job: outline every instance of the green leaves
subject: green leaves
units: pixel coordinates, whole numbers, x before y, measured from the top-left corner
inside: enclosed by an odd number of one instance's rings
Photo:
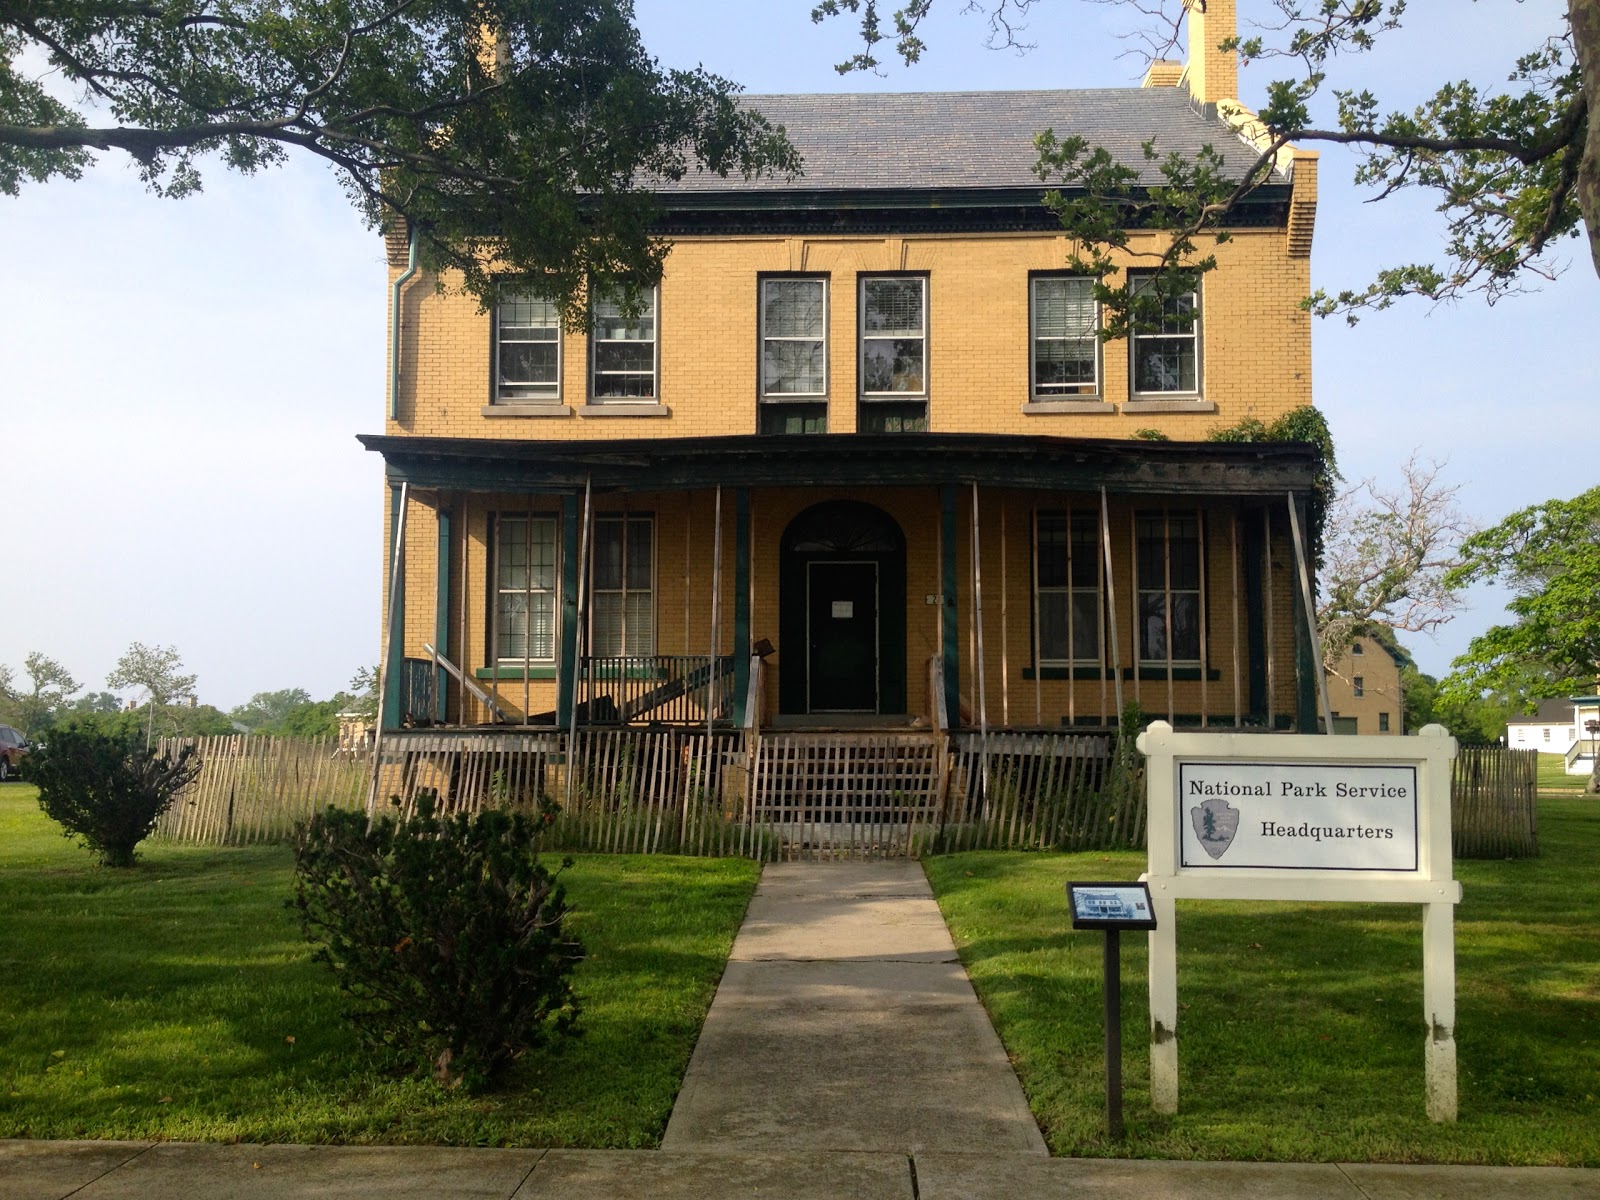
[[[1472,641],[1442,685],[1447,694],[1463,698],[1492,691],[1527,700],[1591,691],[1600,672],[1600,542],[1600,486],[1567,500],[1553,500],[1514,512],[1497,525],[1466,540],[1462,546],[1464,562],[1449,578],[1454,586],[1496,581],[1516,593],[1506,606],[1516,619],[1511,624],[1494,626]]]
[[[47,744],[32,751],[27,764],[27,777],[38,786],[40,808],[53,820],[62,825],[65,836],[77,836],[108,867],[133,867],[136,846],[148,836],[170,805],[199,773],[200,765],[187,746],[175,757],[140,747],[134,737],[105,735],[73,729],[54,729]]]
[[[518,1056],[574,1029],[579,1009],[568,977],[583,955],[581,944],[562,930],[568,910],[562,886],[538,858],[538,841],[547,813],[501,810],[441,815],[426,796],[409,819],[391,815],[369,823],[365,814],[328,808],[299,830],[296,839],[296,895],[289,905],[299,911],[303,932],[354,1004],[348,1014],[366,1042],[432,1074],[441,1083],[477,1088],[492,1084]]]
[[[75,178],[94,149],[131,154],[153,191],[178,196],[199,189],[204,156],[217,153],[230,168],[250,173],[302,150],[336,167],[351,199],[374,226],[401,214],[419,230],[423,266],[460,271],[467,287],[490,298],[500,275],[531,278],[573,308],[589,276],[639,285],[655,281],[665,251],[650,232],[649,184],[700,168],[721,174],[797,171],[799,162],[781,132],[734,102],[735,85],[702,71],[663,72],[642,48],[627,0],[336,0],[162,0],[130,5],[117,0],[38,0],[0,8],[0,188],[13,193],[24,179]],[[40,60],[85,99],[74,107],[54,99],[32,80],[23,62]]]

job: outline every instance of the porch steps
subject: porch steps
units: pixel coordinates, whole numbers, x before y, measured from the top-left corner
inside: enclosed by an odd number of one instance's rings
[[[946,769],[944,738],[931,732],[851,733],[763,732],[756,746],[753,786],[757,816],[776,825],[810,830],[818,837],[830,827],[905,826],[937,815]],[[860,836],[861,828],[847,831]]]

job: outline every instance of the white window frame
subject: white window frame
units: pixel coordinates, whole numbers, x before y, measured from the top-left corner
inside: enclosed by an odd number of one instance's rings
[[[1138,510],[1134,513],[1135,571],[1134,605],[1136,654],[1141,666],[1193,668],[1204,666],[1206,634],[1205,542],[1202,513],[1197,509]],[[1174,587],[1172,581],[1172,525],[1175,518],[1193,521],[1196,559],[1196,578],[1194,587]],[[1174,657],[1172,651],[1173,597],[1194,596],[1196,653],[1193,657]],[[1151,519],[1161,520],[1162,573],[1159,579],[1146,579],[1141,576],[1142,546],[1144,522]],[[1145,616],[1146,596],[1160,596],[1165,655],[1146,654],[1150,639]]]
[[[650,513],[606,513],[595,516],[592,549],[590,557],[587,654],[591,658],[648,658],[655,656],[657,634],[656,609],[658,551],[654,515]],[[602,527],[618,526],[621,530],[621,572],[618,587],[601,588],[595,585],[595,573],[598,563],[598,547]],[[628,581],[628,544],[631,533],[637,526],[649,530],[650,548],[650,563],[647,583],[642,587]],[[620,608],[619,628],[621,643],[618,647],[599,647],[600,631],[596,621],[602,595],[618,597]],[[631,632],[628,622],[629,600],[643,592],[649,614],[648,627],[639,643],[629,646]]]
[[[1103,662],[1105,640],[1104,569],[1098,539],[1098,515],[1097,511],[1069,510],[1038,510],[1035,514],[1033,575],[1033,612],[1037,655],[1036,668],[1055,667],[1100,666]],[[1043,542],[1041,531],[1047,521],[1059,521],[1064,525],[1066,561],[1064,576],[1066,582],[1063,586],[1042,585],[1041,553]],[[1052,595],[1066,596],[1066,657],[1050,655],[1044,643],[1043,630],[1043,598]],[[1094,634],[1095,651],[1092,656],[1075,656],[1072,652],[1077,643],[1076,610],[1075,599],[1092,595],[1095,615]],[[1092,588],[1074,582],[1074,526],[1089,523],[1093,535],[1088,553],[1094,580]]]
[[[1199,397],[1203,390],[1203,373],[1201,328],[1203,319],[1201,294],[1198,284],[1194,290],[1184,294],[1191,304],[1193,316],[1186,329],[1162,330],[1155,332],[1141,332],[1129,329],[1129,385],[1131,395],[1137,398]],[[1186,388],[1181,386],[1149,390],[1140,388],[1140,370],[1141,348],[1158,342],[1189,344],[1193,362],[1194,387]],[[1130,275],[1130,286],[1135,296],[1150,287],[1154,277],[1151,273]],[[1183,296],[1174,296],[1169,301],[1180,300]]]
[[[560,638],[559,621],[560,613],[561,551],[559,519],[555,514],[536,512],[496,513],[490,581],[493,603],[491,611],[491,665],[498,667],[519,667],[525,665],[554,666]],[[514,524],[523,526],[523,548],[525,552],[525,583],[520,587],[505,587],[503,581],[508,526]],[[508,633],[505,622],[506,596],[522,596],[525,600],[525,651],[521,654],[506,654]],[[535,527],[548,532],[548,585],[534,586]],[[532,618],[537,597],[537,607],[546,611],[546,627],[550,630],[548,654],[534,652],[528,643],[533,627]]]
[[[758,322],[760,330],[760,351],[758,393],[762,402],[772,404],[825,402],[828,396],[829,370],[829,278],[824,275],[779,275],[761,276],[758,285]],[[777,284],[802,284],[815,285],[820,293],[821,329],[819,335],[773,334],[767,330],[768,287]],[[769,389],[767,366],[769,346],[779,342],[799,343],[820,342],[822,358],[822,383],[819,391],[778,391]]]
[[[655,405],[660,403],[660,343],[659,288],[651,288],[645,294],[649,302],[639,316],[649,318],[651,325],[651,338],[601,338],[598,333],[602,307],[612,310],[604,315],[612,315],[619,307],[616,301],[603,293],[595,297],[589,336],[589,401],[595,405],[628,404]],[[648,371],[634,370],[602,370],[599,364],[601,347],[613,344],[649,345],[651,349],[651,365]],[[649,378],[649,395],[603,395],[599,386],[602,375],[614,377]],[[631,319],[626,328],[636,328]]]
[[[1029,349],[1030,395],[1035,402],[1099,397],[1102,389],[1102,367],[1098,332],[1101,321],[1100,303],[1093,299],[1094,280],[1086,276],[1061,273],[1031,275],[1029,282]],[[1039,331],[1039,289],[1041,283],[1058,284],[1078,282],[1090,292],[1092,315],[1087,334],[1059,335],[1041,335]],[[1085,383],[1041,385],[1039,381],[1040,345],[1044,342],[1078,342],[1087,340],[1089,344],[1093,380]]]
[[[554,404],[561,401],[562,388],[564,336],[559,305],[530,291],[507,293],[495,309],[493,327],[494,346],[493,351],[494,383],[492,404]],[[548,344],[555,346],[554,380],[548,383],[508,380],[505,372],[503,351],[506,346],[520,344]],[[519,304],[544,304],[555,323],[507,324],[507,309]],[[553,336],[508,336],[508,333],[553,330]]]
[[[928,276],[920,274],[878,274],[860,276],[858,286],[858,391],[863,400],[869,402],[902,402],[928,399],[929,391],[929,299]],[[867,349],[869,342],[921,340],[921,361],[920,390],[868,391],[866,383]],[[920,327],[915,331],[868,331],[867,326],[868,293],[870,285],[881,282],[905,283],[914,281],[920,289]]]

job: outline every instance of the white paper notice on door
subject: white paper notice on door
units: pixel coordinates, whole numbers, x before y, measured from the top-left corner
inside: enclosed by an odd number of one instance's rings
[[[853,619],[853,601],[847,600],[836,600],[831,602],[831,615],[833,619]]]

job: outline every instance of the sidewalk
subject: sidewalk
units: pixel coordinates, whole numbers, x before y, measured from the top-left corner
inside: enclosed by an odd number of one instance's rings
[[[1346,1200],[1600,1200],[1600,1171],[1548,1168],[1172,1162],[1049,1158],[1000,1043],[974,995],[918,864],[895,862],[769,865],[748,911],[659,1151],[595,1151],[0,1140],[0,1200],[589,1200],[724,1200],[771,1197],[807,1200]]]

